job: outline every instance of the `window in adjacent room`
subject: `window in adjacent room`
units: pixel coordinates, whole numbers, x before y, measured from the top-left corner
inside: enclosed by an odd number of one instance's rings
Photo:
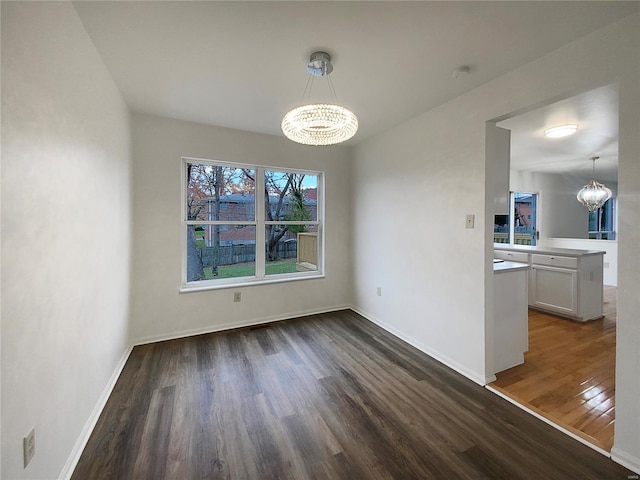
[[[588,231],[589,239],[608,240],[615,240],[615,199],[611,198],[599,209],[592,212],[588,212]]]
[[[322,172],[286,169],[188,159],[184,159],[183,230],[183,289],[202,288],[279,280],[289,280],[322,275]]]
[[[537,231],[537,211],[538,195],[534,193],[510,192],[510,207],[511,215],[495,215],[494,226],[494,243],[501,243],[514,245],[526,245],[535,246],[538,238]]]

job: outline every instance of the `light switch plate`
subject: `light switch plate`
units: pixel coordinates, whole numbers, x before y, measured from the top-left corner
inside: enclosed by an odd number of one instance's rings
[[[28,434],[27,436],[23,438],[23,447],[24,467],[26,468],[29,463],[35,454],[35,428],[33,428]]]
[[[465,228],[469,229],[473,229],[474,227],[475,215],[473,214],[467,214],[466,217],[466,224]]]

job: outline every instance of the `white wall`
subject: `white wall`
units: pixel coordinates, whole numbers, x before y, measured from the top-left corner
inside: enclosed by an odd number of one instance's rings
[[[70,469],[70,463],[81,445],[77,443],[87,432],[98,405],[128,349],[128,302],[130,258],[130,120],[128,110],[71,4],[55,2],[2,2],[2,330],[2,477],[6,479],[53,479]],[[22,467],[22,439],[34,426],[36,434],[36,454],[27,468]]]
[[[615,458],[640,471],[640,354],[640,324],[638,320],[640,283],[640,153],[639,138],[640,124],[638,46],[640,42],[640,17],[635,15],[589,35],[389,131],[369,139],[355,148],[353,173],[353,231],[355,302],[359,311],[480,383],[490,378],[490,356],[486,353],[484,337],[492,334],[493,275],[492,270],[493,184],[491,163],[485,164],[485,122],[547,101],[617,82],[620,88],[619,216],[619,254],[624,260],[619,269]],[[464,230],[466,213],[476,213],[475,230]],[[383,286],[382,297],[375,296],[375,285]]]
[[[353,178],[354,192],[353,205],[355,305],[361,313],[480,383],[485,381],[484,350],[484,229],[484,152],[485,118],[468,109],[460,100],[435,109],[400,127],[362,143],[355,150]],[[465,214],[475,214],[475,229],[465,229]],[[382,296],[376,296],[376,286],[382,286]],[[470,121],[450,121],[463,118]],[[460,129],[451,127],[455,122]]]
[[[538,193],[538,223],[537,227],[541,239],[552,237],[587,238],[588,224],[587,210],[576,199],[576,192],[585,184],[580,180],[572,179],[558,174],[519,172],[511,171],[510,189],[514,192]]]
[[[618,77],[620,82],[620,142],[618,180],[618,258],[618,279],[616,379],[616,417],[614,446],[612,452],[613,458],[632,467],[640,474],[640,322],[638,314],[640,310],[640,56],[640,15],[625,23],[625,29],[607,29],[607,39],[620,41],[620,52],[608,52],[617,61],[610,75]],[[633,35],[627,35],[628,28],[633,28]]]
[[[348,207],[350,199],[349,149],[345,147],[318,148],[301,146],[282,138],[196,124],[146,115],[133,114],[134,160],[134,228],[133,301],[132,312],[134,341],[141,342],[209,331],[345,307],[350,304],[351,290],[349,259],[350,211]],[[203,291],[179,294],[181,275],[181,156],[324,171],[326,186],[326,223],[325,228],[326,278],[238,288]],[[242,291],[242,302],[233,303],[233,291]]]
[[[548,238],[569,238],[588,239],[588,210],[576,200],[576,195],[580,188],[592,179],[588,177],[566,174],[538,173],[511,171],[510,189],[517,192],[538,193],[538,229],[541,240]],[[617,198],[617,184],[612,182],[606,182],[606,186],[612,190],[613,196]]]

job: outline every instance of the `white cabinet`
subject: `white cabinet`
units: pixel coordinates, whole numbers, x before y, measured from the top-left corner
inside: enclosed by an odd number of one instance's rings
[[[575,257],[553,255],[533,254],[531,258],[532,264],[549,266],[556,267],[573,269],[577,269],[579,260]]]
[[[578,274],[577,270],[552,267],[541,265],[532,265],[530,273],[530,294],[529,303],[533,307],[558,313],[571,316],[578,316]]]
[[[586,321],[602,317],[603,289],[603,256],[604,252],[566,249],[560,249],[525,246],[508,246],[496,244],[495,257],[529,264],[531,268],[529,275],[529,306],[534,308],[580,321]]]
[[[527,253],[506,251],[502,250],[494,250],[494,258],[502,259],[508,261],[525,263],[529,263],[529,254]]]
[[[493,336],[494,340],[493,349],[494,373],[499,372],[520,364],[524,363],[524,354],[528,349],[528,315],[527,306],[528,268],[526,264],[505,262],[494,266],[494,311]]]

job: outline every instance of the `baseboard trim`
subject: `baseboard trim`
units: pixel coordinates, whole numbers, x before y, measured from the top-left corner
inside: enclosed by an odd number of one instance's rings
[[[404,334],[385,322],[355,306],[350,306],[349,308],[371,322],[416,348],[426,354],[448,367],[452,369],[469,379],[482,386],[486,386],[487,380],[484,374],[472,371],[445,355],[425,345],[421,342],[411,337]]]
[[[109,398],[124,367],[133,349],[133,345],[129,345],[117,364],[115,369],[84,426],[65,464],[59,477],[59,480],[69,480],[75,469],[82,453]]]
[[[223,324],[195,329],[186,330],[143,338],[133,342],[135,346],[188,337],[253,326],[280,321],[288,320],[308,316],[338,311],[353,308],[348,305],[336,306],[327,308],[293,312],[282,315],[267,316],[249,321],[231,322]]]
[[[611,452],[611,459],[617,463],[633,471],[638,474],[640,474],[640,459],[629,454],[619,449],[614,446]]]

